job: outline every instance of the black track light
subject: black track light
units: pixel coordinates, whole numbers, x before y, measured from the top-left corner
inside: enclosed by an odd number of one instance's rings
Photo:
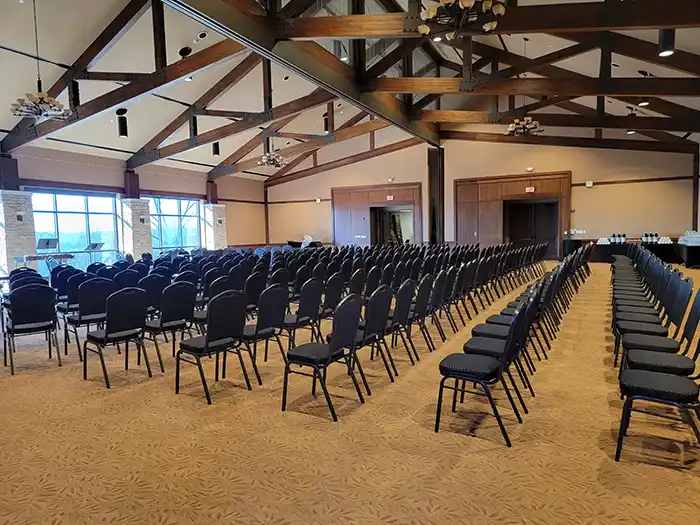
[[[128,124],[126,115],[127,111],[125,108],[121,108],[116,111],[117,116],[118,130],[118,134],[120,138],[128,138]]]
[[[658,57],[667,57],[673,55],[675,51],[675,29],[659,29],[659,34]]]
[[[220,156],[220,143],[218,142],[214,142],[212,145],[212,154],[215,156]]]

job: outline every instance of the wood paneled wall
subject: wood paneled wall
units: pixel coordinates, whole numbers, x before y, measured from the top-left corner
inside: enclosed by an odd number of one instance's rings
[[[369,245],[371,237],[370,226],[370,207],[378,207],[411,206],[413,213],[413,243],[422,243],[423,236],[422,225],[422,205],[421,198],[422,192],[421,183],[407,183],[370,186],[331,188],[331,195],[333,226],[333,242],[337,245],[355,244],[362,246]]]
[[[483,246],[498,244],[503,242],[503,202],[507,200],[532,199],[557,199],[559,206],[559,254],[562,246],[563,232],[569,229],[571,197],[571,172],[557,172],[555,173],[530,174],[455,180],[455,220],[456,242],[463,244],[479,243]],[[534,188],[534,192],[528,192],[526,188]]]

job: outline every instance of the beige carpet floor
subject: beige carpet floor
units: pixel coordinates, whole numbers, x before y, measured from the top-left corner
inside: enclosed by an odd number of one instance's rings
[[[143,367],[123,371],[123,357],[108,349],[112,390],[105,389],[97,359],[90,360],[89,380],[84,382],[74,346],[60,369],[49,357],[41,339],[23,339],[16,354],[17,374],[10,378],[9,369],[0,368],[0,524],[9,524],[359,524],[468,524],[473,523],[584,524],[641,523],[696,524],[700,515],[700,452],[688,428],[635,413],[620,464],[612,461],[621,407],[612,363],[609,328],[609,272],[606,265],[595,264],[592,276],[577,296],[546,362],[539,363],[533,382],[537,398],[526,397],[530,412],[518,426],[501,390],[496,393],[514,447],[507,449],[484,399],[469,396],[453,415],[445,405],[440,433],[433,433],[440,359],[460,350],[474,323],[485,320],[485,312],[431,354],[420,340],[421,362],[412,368],[401,348],[394,351],[400,376],[390,385],[380,361],[370,361],[367,349],[361,355],[374,394],[361,406],[341,366],[329,375],[329,385],[341,422],[332,423],[322,396],[311,398],[311,379],[291,377],[288,412],[280,412],[282,368],[279,352],[260,367],[264,385],[246,391],[236,360],[229,361],[229,378],[214,385],[213,362],[206,363],[214,404],[206,405],[195,367],[185,365],[181,395],[174,395],[174,361],[166,349],[166,373],[148,378]],[[498,301],[487,313],[497,312],[509,299]]]

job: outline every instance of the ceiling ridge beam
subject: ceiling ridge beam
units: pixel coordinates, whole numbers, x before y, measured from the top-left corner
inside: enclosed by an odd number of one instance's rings
[[[310,94],[272,109],[270,113],[261,113],[255,118],[231,123],[197,135],[192,138],[185,139],[151,151],[138,152],[127,161],[127,165],[130,169],[191,150],[202,145],[218,141],[229,136],[237,134],[274,121],[298,114],[313,107],[325,104],[336,97],[319,88]]]
[[[265,187],[270,187],[290,182],[335,169],[405,149],[421,144],[420,140],[415,138],[411,138],[384,146],[322,164],[305,170],[291,173],[282,177],[272,176],[265,181]]]
[[[175,132],[189,121],[193,113],[200,109],[204,109],[215,101],[251,72],[261,61],[260,57],[251,53],[225,75],[194,102],[191,106],[176,117],[167,125],[152,137],[137,153],[152,151],[156,149]]]
[[[360,109],[364,110],[433,145],[439,145],[440,141],[436,126],[411,121],[406,110],[395,97],[376,94],[363,93],[356,81],[355,70],[315,42],[294,42],[278,39],[268,20],[262,20],[249,14],[249,10],[258,4],[253,0],[239,0],[223,2],[219,0],[163,0],[170,6],[180,12],[217,31],[224,36],[240,42],[261,55],[294,72],[339,97],[346,99]]]
[[[21,133],[12,133],[6,136],[2,142],[2,151],[10,151],[16,148],[65,128],[93,117],[118,105],[126,104],[130,101],[158,90],[198,71],[207,69],[230,58],[242,50],[243,46],[232,41],[224,40],[213,45],[168,66],[163,70],[152,74],[145,78],[125,85],[76,107],[70,118],[64,121],[43,121]]]

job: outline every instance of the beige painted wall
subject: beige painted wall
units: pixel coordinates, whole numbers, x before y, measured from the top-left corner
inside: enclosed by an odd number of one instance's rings
[[[239,177],[225,176],[216,180],[219,199],[227,199],[246,200],[264,202],[264,184],[262,180],[256,180]]]
[[[282,204],[269,204],[268,208],[269,220],[270,240],[271,244],[285,243],[289,240],[302,240],[304,235],[309,235],[316,240],[328,243],[331,239],[331,228],[332,222],[331,203],[327,200],[320,203],[312,202],[305,202]]]
[[[264,244],[265,240],[265,219],[264,206],[260,204],[237,203],[225,202],[226,210],[227,241],[229,245],[252,244]]]
[[[413,147],[309,177],[269,188],[268,193],[269,202],[321,199],[331,199],[331,188],[381,184],[387,184],[389,178],[394,178],[395,183],[421,182],[422,186],[423,220],[423,239],[428,240],[427,185],[427,145],[418,145]],[[299,239],[306,233],[326,242],[331,239],[332,230],[330,203],[319,203],[300,203],[270,205],[270,241],[276,241],[291,239]]]
[[[446,141],[445,191],[446,240],[454,241],[454,179],[526,173],[526,167],[535,167],[535,172],[572,171],[572,182],[616,180],[655,177],[691,176],[693,167],[692,155],[667,153],[539,146],[457,141]],[[572,228],[586,230],[585,238],[596,238],[614,232],[624,232],[632,236],[651,230],[660,234],[679,234],[690,228],[692,223],[692,180],[651,183],[640,183],[602,186],[591,188],[572,188]]]

